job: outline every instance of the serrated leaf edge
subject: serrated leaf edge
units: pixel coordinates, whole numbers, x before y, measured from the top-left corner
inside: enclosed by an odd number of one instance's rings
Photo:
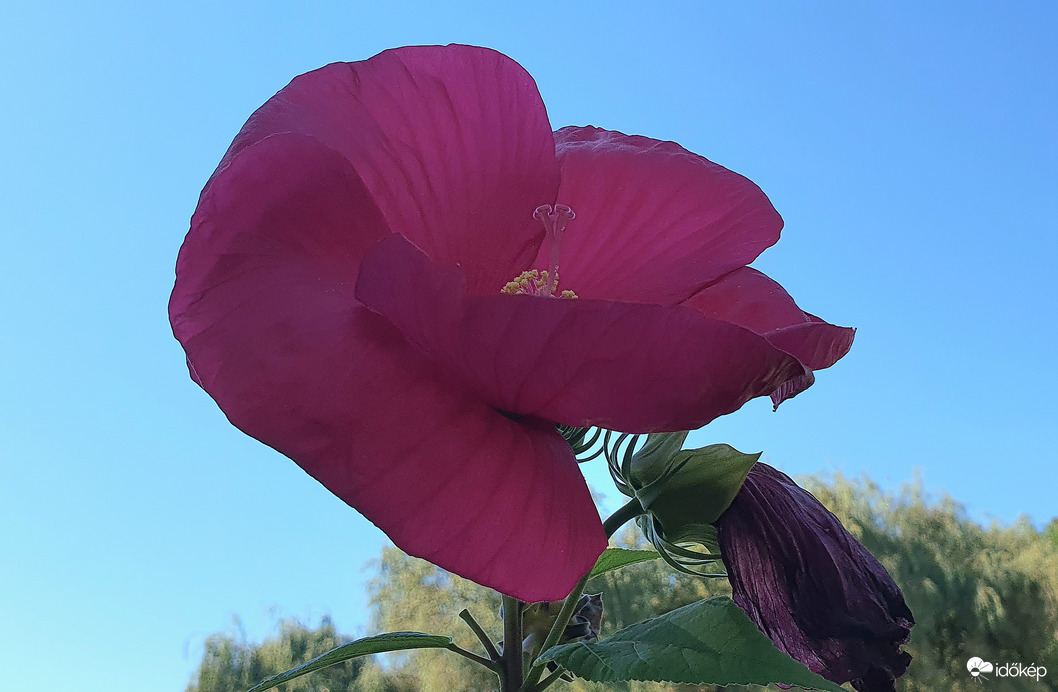
[[[609,642],[611,646],[623,644],[630,645],[634,651],[637,642],[633,640],[610,642],[611,639],[633,627],[644,627],[648,629],[658,620],[671,617],[673,613],[696,606],[702,603],[727,604],[733,604],[730,598],[725,596],[718,596],[692,603],[654,617],[630,625],[624,629],[596,642],[575,642],[556,646],[540,654],[536,660],[551,661],[564,665],[555,660],[554,652],[583,649],[594,657],[606,669],[617,675],[618,671],[595,651],[593,647]],[[790,683],[793,687],[811,690],[847,692],[841,686],[829,681],[810,670],[805,666],[807,672],[820,678],[831,687],[807,687],[798,684]],[[675,684],[699,684],[660,675],[659,679],[651,678],[619,678],[619,680],[634,680],[644,682],[665,682]],[[747,685],[752,684],[761,685],[757,682],[743,682],[729,681],[724,683],[716,682],[709,682],[701,684],[727,685]],[[592,682],[610,682],[615,681],[592,677],[573,674]],[[675,648],[681,650],[693,650],[692,647],[676,644],[666,644],[665,648]],[[667,623],[694,637],[695,633],[682,626]],[[768,682],[768,686],[778,685],[781,681]],[[647,661],[636,651],[637,656],[640,661]],[[722,653],[724,649],[716,649],[717,653]],[[777,652],[783,653],[776,647]]]

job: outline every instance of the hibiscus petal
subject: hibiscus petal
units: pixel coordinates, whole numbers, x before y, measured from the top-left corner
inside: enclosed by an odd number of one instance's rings
[[[751,331],[723,321],[709,319],[690,309],[596,300],[572,300],[509,295],[467,296],[459,268],[434,262],[398,234],[382,239],[365,254],[357,287],[357,299],[389,319],[415,345],[459,380],[470,384],[497,409],[578,426],[594,425],[629,432],[692,430],[735,410],[751,398],[772,392],[784,382],[806,374],[802,364]]]
[[[853,538],[832,513],[786,475],[763,463],[755,464],[735,500],[716,523],[721,550],[732,587],[733,599],[779,648],[815,672],[839,684],[850,681],[859,692],[893,692],[895,679],[904,673],[912,657],[899,649],[907,642],[914,619],[892,577],[865,547]]]
[[[798,358],[805,365],[814,370],[830,367],[850,350],[856,329],[835,326],[801,310],[783,287],[756,269],[744,267],[730,272],[684,301],[682,305],[696,309],[705,316],[738,324],[766,337],[776,346]]]
[[[562,175],[557,201],[572,208],[576,215],[565,231],[559,264],[562,288],[572,290],[582,297],[673,305],[733,269],[746,265],[778,240],[783,221],[763,192],[751,181],[675,144],[591,127],[566,127],[554,133]],[[544,247],[534,266],[547,269],[549,256]]]
[[[823,369],[831,366],[847,354],[851,347],[855,333],[855,328],[838,327],[806,313],[811,321],[805,324],[794,325],[769,332],[765,335],[774,345],[794,355],[812,369]]]
[[[244,150],[213,178],[203,195],[179,258],[170,312],[174,333],[184,346],[193,377],[211,395],[235,426],[288,456],[335,494],[379,526],[402,549],[485,585],[526,600],[552,600],[564,597],[607,545],[598,514],[568,445],[549,423],[504,418],[463,385],[449,379],[412,349],[388,322],[356,303],[353,290],[363,248],[388,232],[372,198],[347,160],[309,137],[279,134]]]
[[[543,238],[544,229],[532,216],[537,206],[554,201],[559,182],[553,135],[536,83],[520,65],[500,53],[486,48],[453,45],[400,48],[386,51],[366,61],[333,64],[298,77],[255,112],[235,140],[221,167],[242,149],[276,132],[295,132],[309,135],[348,158],[364,181],[392,230],[407,236],[436,259],[465,267],[472,292],[493,293],[530,264]]]
[[[773,411],[777,409],[782,402],[793,397],[811,387],[815,381],[815,375],[810,369],[801,377],[795,378],[784,383],[769,395],[773,405]]]

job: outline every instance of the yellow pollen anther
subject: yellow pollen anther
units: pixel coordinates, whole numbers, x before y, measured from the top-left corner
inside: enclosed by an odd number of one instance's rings
[[[549,285],[557,288],[558,277],[556,272],[554,283],[549,283],[550,276],[548,271],[528,270],[523,272],[513,280],[507,283],[501,290],[501,294],[514,295],[529,295],[541,297],[552,297],[568,299],[573,299],[577,298],[576,294],[569,290],[564,290],[557,296],[547,289]]]

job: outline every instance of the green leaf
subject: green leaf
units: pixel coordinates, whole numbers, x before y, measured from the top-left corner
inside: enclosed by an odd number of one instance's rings
[[[589,578],[629,565],[659,558],[659,553],[652,550],[636,550],[617,548],[607,548],[599,558],[590,573]]]
[[[778,683],[834,692],[845,692],[841,687],[824,679],[776,648],[770,641],[729,597],[715,597],[677,609],[666,614],[628,627],[596,643],[579,642],[553,647],[541,655],[539,659],[553,661],[576,675],[595,682],[608,682],[633,680],[695,684],[747,684],[766,685]]]
[[[360,639],[338,647],[317,657],[306,663],[278,675],[274,676],[251,688],[248,692],[262,692],[301,676],[361,656],[400,650],[428,648],[449,648],[454,644],[451,637],[410,632],[394,632]]]

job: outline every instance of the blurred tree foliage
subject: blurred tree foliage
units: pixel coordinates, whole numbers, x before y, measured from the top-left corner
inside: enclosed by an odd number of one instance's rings
[[[1058,518],[1039,533],[1026,518],[1009,527],[996,525],[986,528],[968,519],[961,506],[947,498],[931,503],[917,484],[897,494],[883,492],[871,481],[851,481],[840,476],[828,483],[810,479],[804,483],[890,571],[917,618],[909,648],[915,659],[898,687],[904,692],[983,691],[982,681],[971,679],[964,665],[974,655],[995,663],[1014,662],[1047,666],[1049,674],[1040,680],[988,678],[987,690],[1058,690]],[[374,632],[405,630],[454,635],[461,646],[477,652],[481,647],[457,614],[466,607],[487,631],[500,638],[499,601],[491,592],[388,547],[381,554],[371,586]],[[317,692],[447,692],[494,689],[492,674],[449,652],[423,650],[406,655],[340,665],[290,683],[284,689]],[[231,636],[216,635],[207,640],[204,660],[187,692],[238,692],[346,641],[327,619],[315,630],[290,622],[282,623],[278,637],[256,646]],[[659,559],[608,573],[589,582],[588,592],[603,592],[605,607],[603,636],[628,625],[700,599],[730,592],[726,579],[705,580],[676,576]],[[603,686],[579,680],[553,687],[578,692],[625,690],[632,692],[714,692],[718,688],[642,683]],[[621,534],[619,543],[640,548],[641,541],[630,527]],[[761,688],[733,687],[731,691]]]
[[[908,488],[898,497],[888,496],[872,482],[852,483],[840,477],[830,485],[812,481],[806,485],[889,570],[901,588],[916,618],[909,649],[915,657],[901,689],[910,692],[981,690],[979,682],[967,675],[966,661],[975,655],[991,662],[1015,662],[1047,666],[1049,673],[1041,681],[992,677],[987,681],[992,690],[1058,690],[1058,546],[1053,539],[1054,521],[1040,534],[1025,517],[1009,528],[994,524],[986,529],[968,519],[962,507],[949,498],[930,505],[919,484]]]
[[[317,628],[311,630],[293,619],[281,622],[277,636],[259,645],[248,643],[243,635],[215,634],[206,639],[203,660],[194,680],[187,688],[188,692],[230,692],[246,690],[266,678],[294,667],[346,642],[348,638],[339,635],[329,618],[324,618]],[[305,676],[287,684],[286,689],[292,692],[335,692],[353,689],[364,665],[364,661],[355,661],[347,665],[330,667],[314,675]]]

